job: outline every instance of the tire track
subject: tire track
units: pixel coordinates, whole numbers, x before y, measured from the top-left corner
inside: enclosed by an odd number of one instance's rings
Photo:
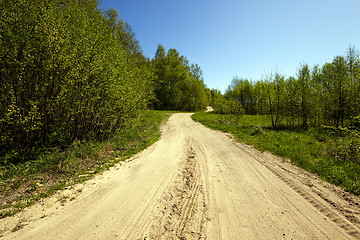
[[[203,192],[203,188],[201,180],[201,174],[194,149],[191,146],[193,141],[190,141],[190,147],[183,162],[178,174],[178,177],[174,183],[162,198],[161,204],[157,207],[159,212],[153,221],[154,224],[151,226],[148,238],[153,239],[201,239],[205,237],[205,233],[203,228],[203,224],[205,220],[206,211],[205,197]]]
[[[261,153],[243,144],[232,142],[225,134],[205,128],[200,124],[192,121],[189,114],[174,114],[162,128],[162,137],[159,141],[121,166],[110,169],[87,183],[80,185],[82,190],[78,197],[58,209],[54,204],[41,205],[37,204],[10,218],[0,220],[0,228],[13,229],[22,218],[27,221],[20,222],[27,225],[15,232],[6,233],[3,239],[167,239],[355,239],[359,239],[360,220],[359,198],[340,191],[335,186],[323,182],[314,176],[268,153]]]
[[[338,206],[338,204],[328,199],[319,192],[318,191],[314,191],[308,186],[315,186],[311,183],[311,177],[316,178],[310,174],[306,172],[307,177],[300,176],[302,175],[304,170],[299,169],[299,172],[295,173],[290,171],[275,161],[274,162],[274,158],[269,158],[265,155],[243,144],[240,144],[239,147],[248,154],[253,156],[252,157],[256,160],[263,165],[270,171],[278,178],[290,187],[319,211],[330,220],[345,231],[348,235],[355,239],[360,239],[359,220],[352,215],[351,216],[352,211],[350,210],[347,211],[348,214],[343,214],[342,207]],[[308,183],[306,184],[301,181],[301,177],[303,177]]]

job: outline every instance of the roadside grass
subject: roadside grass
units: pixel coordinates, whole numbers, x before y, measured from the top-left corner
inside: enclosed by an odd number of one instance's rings
[[[95,174],[105,170],[117,163],[124,160],[146,148],[158,140],[160,136],[159,126],[170,115],[166,112],[156,111],[148,111],[129,129],[125,130],[106,141],[86,142],[75,141],[67,150],[51,149],[34,160],[22,164],[12,165],[0,166],[0,218],[2,218],[13,215],[22,209],[31,205],[39,199],[52,195],[57,191],[65,188],[73,184],[83,182],[89,179]]]
[[[360,196],[360,142],[358,132],[338,129],[321,127],[317,128],[308,128],[281,126],[274,130],[271,126],[268,116],[252,115],[245,115],[237,120],[234,116],[225,116],[213,113],[198,112],[192,116],[193,119],[211,128],[233,134],[235,138],[239,141],[252,146],[261,151],[268,151],[279,156],[290,159],[292,163],[310,172],[318,175],[321,179],[342,187],[347,191],[355,195]]]
[[[159,113],[175,114],[176,113],[193,113],[193,111],[184,111],[168,110],[151,110],[158,113]]]

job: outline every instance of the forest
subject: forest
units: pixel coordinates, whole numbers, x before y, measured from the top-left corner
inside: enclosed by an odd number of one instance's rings
[[[305,63],[301,64],[297,71],[297,76],[285,78],[282,74],[275,72],[264,75],[263,79],[256,81],[251,81],[247,79],[235,77],[224,94],[224,98],[214,102],[222,109],[224,99],[240,103],[245,114],[256,115],[269,115],[272,127],[286,126],[313,127],[319,126],[348,127],[359,127],[360,121],[360,60],[358,51],[353,47],[349,47],[345,56],[336,56],[332,62],[310,67]]]
[[[0,115],[0,165],[16,164],[33,159],[52,148],[64,150],[73,143],[78,141],[103,140],[133,125],[149,109],[196,111],[209,104],[211,94],[204,84],[201,68],[196,64],[192,64],[174,48],[167,51],[160,43],[153,59],[145,56],[131,26],[120,18],[115,9],[102,10],[99,1],[95,0],[82,1],[78,0],[48,0],[44,1],[24,0],[11,1],[3,0],[0,4]]]

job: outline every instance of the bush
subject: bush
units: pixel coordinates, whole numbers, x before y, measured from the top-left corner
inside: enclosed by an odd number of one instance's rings
[[[136,47],[134,36],[122,21],[116,22],[117,16],[115,11],[102,12],[98,7],[98,0],[82,1],[15,1],[5,0],[0,2],[0,79],[1,83],[0,94],[0,164],[23,162],[34,158],[43,151],[54,146],[64,149],[75,141],[106,139],[118,131],[131,125],[131,123],[146,106],[152,95],[151,74],[149,63]]]

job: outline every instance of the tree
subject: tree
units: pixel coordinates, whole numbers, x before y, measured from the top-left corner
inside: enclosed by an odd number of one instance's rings
[[[233,100],[238,102],[244,107],[246,114],[255,114],[256,112],[256,103],[255,92],[253,83],[246,79],[242,79],[237,77],[234,77],[232,81],[227,90],[226,91],[225,95],[228,99]]]
[[[189,61],[175,49],[170,49],[167,54],[163,46],[159,44],[154,58],[151,63],[155,76],[155,91],[156,99],[153,103],[153,107],[156,109],[179,110],[193,111],[203,109],[209,102],[208,94],[206,92],[206,87],[204,83],[201,68],[196,64],[189,65]]]
[[[165,59],[166,55],[166,52],[164,47],[160,44],[158,44],[158,47],[155,54],[155,59]]]
[[[360,75],[360,62],[359,55],[354,47],[349,47],[346,57],[338,56],[330,63],[326,63],[322,66],[316,65],[312,69],[306,64],[301,64],[297,72],[297,78],[290,77],[285,80],[284,76],[276,72],[265,75],[261,81],[252,82],[242,78],[234,77],[225,94],[226,99],[235,101],[241,103],[245,110],[245,114],[268,114],[272,125],[275,129],[279,124],[287,124],[301,126],[305,128],[309,126],[316,126],[325,124],[332,125],[336,127],[342,126],[347,126],[351,124],[357,125],[357,120],[360,114],[360,83],[359,79]]]
[[[274,117],[272,116],[271,115],[273,128],[277,127],[282,117],[284,117],[284,107],[285,91],[285,77],[278,73],[274,73],[274,81],[271,87],[273,87],[274,99],[274,104],[272,104],[273,108],[272,115],[275,114],[275,120]]]
[[[259,114],[266,114],[268,106],[267,105],[266,91],[267,87],[267,83],[261,80],[259,81],[257,81],[254,86],[254,91],[256,106],[256,113]]]
[[[136,119],[152,97],[152,74],[149,61],[142,55],[140,47],[129,25],[117,20],[117,14],[115,10],[104,12],[98,9],[98,0],[80,1],[17,1],[15,5],[12,1],[0,1],[0,80],[3,86],[0,90],[0,161],[10,161],[14,163],[34,158],[42,149],[52,147],[65,148],[75,140],[104,139],[128,126]]]
[[[299,70],[298,71],[298,80],[299,102],[299,106],[300,114],[302,118],[302,126],[307,128],[308,124],[308,120],[310,116],[311,106],[311,88],[310,83],[311,81],[310,70],[307,64],[302,64]]]
[[[344,120],[349,118],[349,111],[350,97],[349,93],[350,87],[349,75],[347,71],[346,62],[344,57],[338,56],[334,58],[333,63],[327,63],[323,65],[322,70],[322,85],[325,92],[323,95],[323,101],[326,102],[325,106],[325,118],[331,121],[333,125],[337,127],[344,126]]]
[[[359,96],[360,88],[360,62],[359,53],[355,48],[354,46],[348,48],[346,58],[347,67],[351,83],[350,92],[350,99],[351,103],[349,104],[350,108],[349,111],[352,118],[358,116],[360,116],[360,94]]]
[[[293,77],[291,77],[286,80],[285,85],[285,90],[284,109],[284,113],[286,116],[291,125],[293,126],[297,123],[299,125],[301,124],[299,123],[300,117],[300,110],[301,106],[299,92],[298,80]]]

